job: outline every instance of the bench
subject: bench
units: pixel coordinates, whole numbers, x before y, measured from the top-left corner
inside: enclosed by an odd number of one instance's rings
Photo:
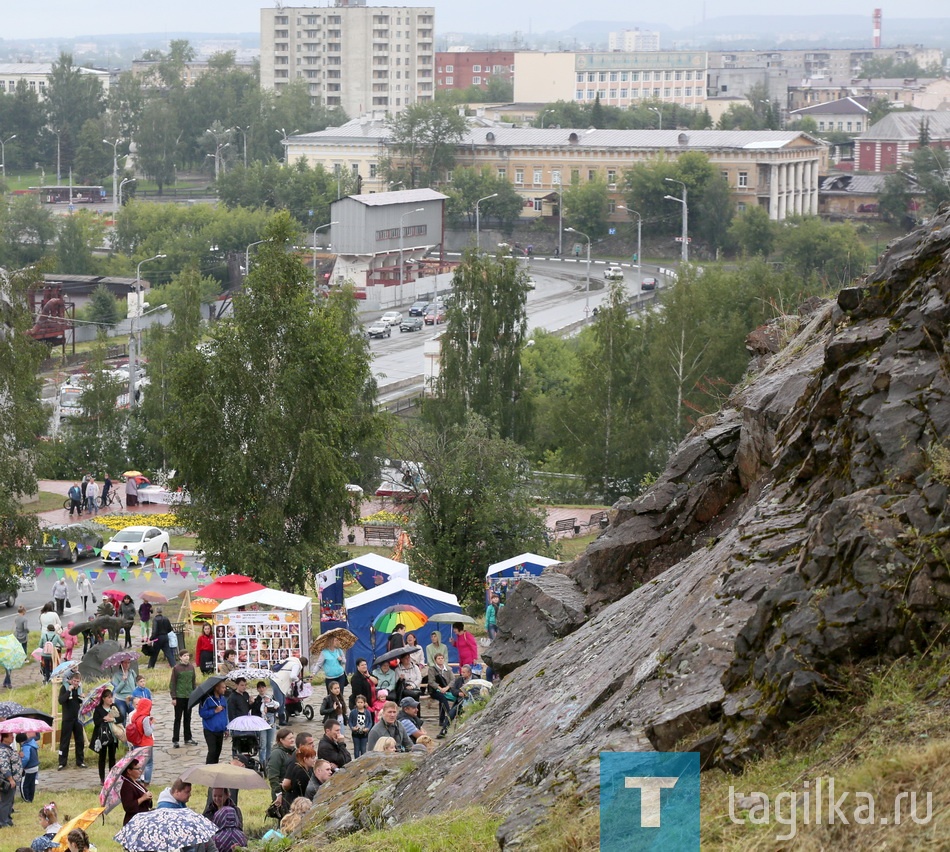
[[[608,518],[606,511],[599,511],[591,514],[589,520],[585,525],[588,530],[595,527],[606,527]]]
[[[555,538],[557,538],[559,534],[569,532],[573,535],[576,527],[577,527],[577,518],[568,518],[566,519],[555,521],[554,534]]]
[[[395,544],[397,539],[397,528],[393,526],[367,525],[363,527],[364,537],[364,542],[367,546],[372,542],[383,544]]]

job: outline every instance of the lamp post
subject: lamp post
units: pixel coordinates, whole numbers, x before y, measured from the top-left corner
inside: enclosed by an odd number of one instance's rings
[[[654,112],[658,115],[658,119],[659,123],[658,129],[662,131],[662,113],[660,108],[648,107],[649,110]]]
[[[588,235],[571,227],[564,228],[564,232],[576,234],[585,238],[587,242],[586,271],[585,306],[585,320],[589,315],[589,303],[590,281],[591,245],[591,241]]]
[[[60,137],[61,131],[54,130],[57,140],[57,148],[56,171],[57,187],[61,182],[61,147],[60,143],[61,141]]]
[[[637,279],[637,295],[639,296],[641,292],[641,276],[642,272],[641,247],[642,217],[638,212],[619,205],[617,209],[627,210],[628,214],[637,216],[637,250],[636,257]]]
[[[498,193],[494,193],[488,196],[477,199],[475,206],[476,220],[476,253],[480,252],[480,213],[479,206],[481,202],[498,196]]]
[[[245,127],[235,126],[233,129],[242,133],[243,139],[243,164],[246,169],[247,166],[247,135],[250,129],[250,126]]]
[[[214,160],[214,172],[215,180],[217,182],[221,168],[221,153],[223,149],[230,146],[229,142],[225,143],[216,143],[216,148],[213,155],[209,154],[208,157],[213,156]]]
[[[124,185],[131,182],[135,182],[137,179],[133,177],[128,178],[124,178],[120,183],[118,189],[118,193],[119,207],[123,206],[122,205],[122,189]]]
[[[118,189],[117,166],[117,147],[121,140],[116,139],[114,143],[103,138],[103,143],[112,147],[114,152],[113,167],[113,191],[112,195],[113,209],[113,228],[117,217],[118,207]]]
[[[664,199],[676,201],[682,205],[682,231],[681,238],[682,242],[681,253],[681,259],[683,263],[687,263],[689,258],[688,247],[688,219],[687,188],[684,182],[667,177],[665,181],[679,184],[682,188],[683,194],[682,198],[669,195],[664,195]]]
[[[404,268],[403,257],[404,235],[403,220],[408,216],[418,213],[424,212],[425,208],[421,207],[413,210],[407,211],[400,215],[399,232],[400,243],[399,244],[399,299],[401,303],[403,297],[404,279]]]
[[[3,180],[5,181],[6,177],[5,164],[5,144],[10,141],[16,138],[16,134],[14,134],[4,140],[0,137],[0,166],[2,166],[2,170]]]
[[[166,254],[159,254],[137,263],[136,280],[136,302],[135,309],[130,318],[129,359],[129,402],[130,408],[134,408],[136,403],[135,396],[135,391],[137,368],[137,346],[135,326],[135,321],[141,308],[141,265],[152,261],[165,258]]]
[[[257,245],[262,244],[268,240],[260,240],[250,243],[246,248],[245,271],[245,276],[246,278],[250,271],[249,264],[249,256],[250,248]]]
[[[316,293],[317,283],[317,270],[316,247],[316,234],[320,231],[339,223],[336,221],[332,221],[324,225],[318,227],[313,230],[313,248],[314,286],[314,290]]]
[[[551,113],[552,114],[556,114],[556,111],[552,109],[549,109],[542,112],[541,119],[540,124],[541,122],[541,129],[544,129],[544,118],[547,114]]]
[[[551,190],[558,193],[558,213],[559,217],[558,236],[558,256],[563,258],[563,190],[560,188]]]

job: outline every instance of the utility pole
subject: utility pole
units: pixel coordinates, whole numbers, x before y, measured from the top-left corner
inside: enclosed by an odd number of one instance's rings
[[[665,199],[676,201],[682,205],[682,218],[681,239],[682,243],[681,252],[681,259],[683,263],[687,263],[689,258],[688,245],[688,217],[687,188],[685,182],[667,177],[665,180],[679,184],[682,188],[683,194],[682,198],[669,195],[664,196]]]
[[[113,226],[114,228],[117,217],[118,209],[118,190],[117,167],[117,147],[121,140],[116,139],[114,143],[103,138],[103,143],[113,147],[114,154],[113,165],[113,189],[112,193],[113,219]]]

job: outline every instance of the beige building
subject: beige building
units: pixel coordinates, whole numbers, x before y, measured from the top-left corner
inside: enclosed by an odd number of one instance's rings
[[[365,0],[338,0],[330,7],[278,7],[261,9],[261,86],[278,92],[294,80],[305,80],[313,103],[342,108],[351,118],[375,111],[398,112],[411,104],[433,100],[435,86],[434,39],[435,16],[433,7],[365,6]]]
[[[657,100],[702,110],[706,97],[707,55],[704,51],[655,51],[569,53],[567,52],[544,53],[534,52],[515,53],[514,101],[552,103],[557,100],[591,103],[598,98],[602,104],[621,107],[635,106],[643,100]]]
[[[0,94],[13,94],[19,82],[23,80],[29,91],[36,92],[40,100],[44,100],[52,71],[52,63],[0,63]],[[78,67],[73,70],[78,70],[81,74],[95,77],[100,83],[104,95],[108,93],[110,85],[110,76],[108,71]]]
[[[709,68],[786,68],[804,78],[848,78],[861,76],[863,63],[873,59],[893,59],[898,62],[915,61],[922,69],[943,63],[940,49],[917,46],[899,46],[894,48],[830,49],[779,49],[724,51],[712,51],[709,55]]]
[[[672,160],[689,151],[702,151],[727,182],[739,210],[752,206],[764,207],[775,221],[794,214],[818,214],[818,173],[827,170],[827,145],[811,136],[796,131],[734,131],[614,130],[490,127],[471,127],[458,146],[456,165],[490,170],[492,174],[508,179],[523,199],[522,218],[549,217],[556,208],[559,190],[574,183],[601,180],[607,182],[612,210],[624,202],[623,185],[624,169],[663,157]],[[353,121],[341,127],[289,138],[285,141],[289,161],[305,158],[310,165],[323,164],[326,169],[357,168],[364,179],[363,191],[369,193],[388,190],[380,178],[372,158],[385,156],[387,132],[383,121]],[[626,216],[621,210],[612,218],[625,221]]]

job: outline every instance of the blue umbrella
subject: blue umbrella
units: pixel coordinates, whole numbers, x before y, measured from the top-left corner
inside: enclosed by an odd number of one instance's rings
[[[53,669],[50,675],[50,679],[60,677],[66,673],[71,671],[74,669],[79,667],[81,661],[75,660],[69,660],[61,663]]]
[[[163,808],[137,814],[113,837],[127,852],[177,852],[181,847],[203,843],[211,840],[218,831],[218,827],[209,819],[186,808]]]

